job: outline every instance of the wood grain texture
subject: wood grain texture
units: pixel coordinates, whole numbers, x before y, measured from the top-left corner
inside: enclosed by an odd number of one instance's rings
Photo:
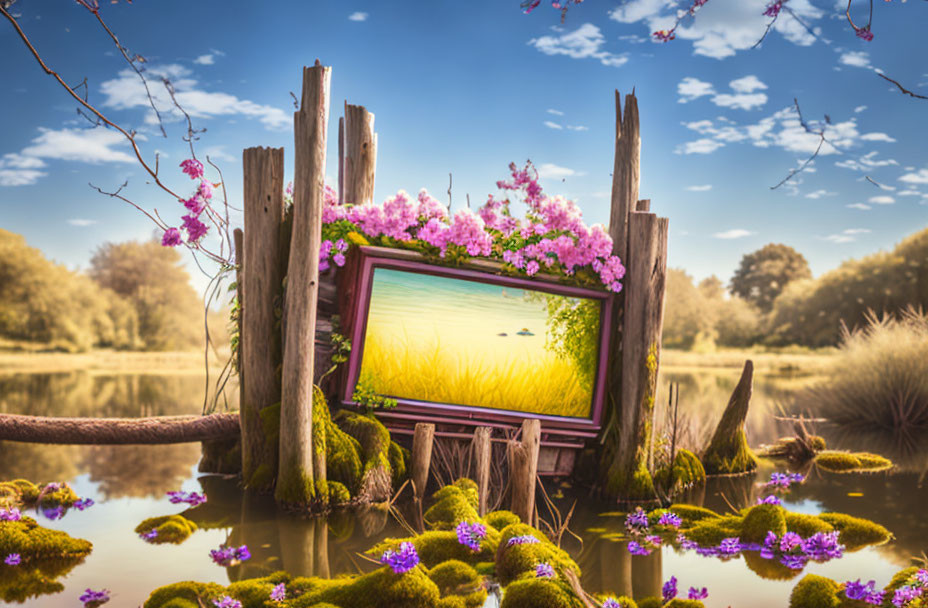
[[[492,453],[491,444],[492,427],[481,426],[474,429],[473,444],[475,473],[474,477],[478,487],[478,495],[479,497],[478,508],[479,515],[482,517],[486,515],[489,489],[491,457]]]
[[[525,522],[533,522],[535,510],[535,489],[541,433],[541,424],[539,419],[525,419],[522,424],[521,431],[521,442],[511,442],[509,448],[512,495],[511,510]]]
[[[239,413],[220,413],[203,416],[169,416],[142,418],[66,418],[0,414],[0,440],[32,443],[88,445],[169,444],[207,441],[234,438],[240,433]]]
[[[416,498],[421,501],[424,497],[428,480],[435,430],[435,425],[430,423],[419,423],[415,425],[411,460],[412,477]]]
[[[374,129],[374,115],[362,106],[346,104],[344,120],[344,203],[359,205],[373,203],[377,141]]]

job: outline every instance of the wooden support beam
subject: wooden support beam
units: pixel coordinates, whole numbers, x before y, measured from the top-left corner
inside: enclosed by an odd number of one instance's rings
[[[638,200],[634,211],[649,212],[650,208],[651,199],[642,199]]]
[[[540,447],[541,426],[539,419],[524,419],[522,425],[520,442],[511,442],[509,447],[510,467],[510,475],[512,487],[512,502],[511,509],[524,523],[532,524],[534,520],[535,506],[535,489],[537,473],[538,456]]]
[[[616,113],[616,126],[615,149],[609,233],[613,240],[613,254],[619,256],[624,263],[630,251],[628,244],[628,232],[629,214],[635,209],[639,194],[640,176],[640,151],[641,145],[637,99],[633,93],[626,96],[623,116],[620,93],[616,89],[615,93]]]
[[[373,202],[376,160],[377,137],[374,131],[374,115],[362,106],[346,104],[344,111],[344,182],[342,186],[345,193],[342,200],[346,204],[362,205]]]
[[[258,147],[243,150],[244,222],[243,246],[236,253],[244,256],[239,286],[241,290],[240,377],[245,378],[240,409],[242,416],[242,473],[246,489],[268,490],[273,486],[277,457],[277,446],[268,442],[263,429],[260,413],[264,408],[279,403],[281,398],[279,367],[281,360],[281,339],[275,307],[282,290],[282,264],[280,246],[280,228],[284,212],[283,190],[284,168],[284,150]],[[256,476],[259,469],[268,473]]]
[[[435,425],[431,423],[419,423],[415,425],[411,460],[412,476],[416,498],[421,501],[424,497],[428,480],[434,437]]]
[[[338,138],[338,181],[337,185],[338,201],[339,205],[344,204],[344,168],[345,154],[344,150],[345,144],[344,117],[339,117]]]
[[[634,253],[629,261],[625,280],[626,288],[622,342],[622,375],[618,449],[619,485],[624,498],[631,500],[649,499],[653,497],[653,485],[647,469],[651,440],[651,423],[654,409],[661,344],[666,276],[668,220],[646,212],[631,212],[629,227],[629,250]]]
[[[302,98],[299,111],[294,114],[295,156],[293,228],[289,257],[285,307],[286,327],[283,356],[278,479],[275,494],[279,502],[306,505],[315,497],[317,484],[326,479],[324,429],[314,429],[312,415],[314,391],[314,344],[319,276],[319,255],[321,240],[321,218],[325,170],[325,160],[331,77],[331,68],[323,66],[317,61],[313,67],[304,68]]]
[[[475,478],[478,488],[478,512],[481,517],[486,516],[488,497],[491,459],[491,437],[492,427],[481,426],[474,429],[473,443],[475,472]]]

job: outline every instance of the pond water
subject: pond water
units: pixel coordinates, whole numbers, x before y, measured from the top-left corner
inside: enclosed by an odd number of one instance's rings
[[[38,481],[67,481],[80,496],[93,498],[97,504],[83,512],[73,511],[55,522],[38,515],[41,524],[93,542],[93,553],[60,580],[64,588],[18,605],[54,608],[79,606],[78,596],[87,588],[112,590],[111,606],[140,606],[155,587],[186,579],[224,583],[284,569],[294,574],[327,576],[368,570],[376,566],[359,555],[383,537],[405,535],[399,523],[379,509],[308,520],[280,512],[270,501],[243,496],[234,479],[196,473],[200,445],[154,446],[53,446],[0,443],[0,479],[23,477]],[[621,518],[604,514],[614,507],[572,494],[569,481],[551,485],[559,511],[565,515],[576,498],[579,504],[569,526],[584,542],[565,534],[562,545],[581,565],[585,590],[659,596],[661,583],[675,574],[683,591],[690,586],[708,587],[710,607],[786,606],[790,590],[806,571],[840,580],[875,579],[880,586],[928,546],[928,521],[920,515],[928,495],[918,471],[864,475],[837,475],[810,469],[807,480],[783,497],[787,509],[809,513],[837,511],[871,519],[891,529],[898,537],[886,545],[864,549],[824,564],[813,563],[791,580],[767,580],[750,569],[741,556],[726,562],[666,547],[648,556],[630,556],[624,543],[609,536],[624,526]],[[0,375],[0,412],[66,416],[132,416],[201,412],[203,377],[196,373],[178,375],[97,374],[73,373]],[[663,374],[662,387],[671,380],[681,383],[680,407],[695,443],[712,429],[737,380],[738,370],[670,371]],[[181,545],[149,545],[132,531],[144,518],[183,512],[184,505],[171,504],[164,493],[177,489],[204,491],[209,499],[197,518],[202,527]],[[759,374],[747,430],[752,445],[773,441],[779,432],[774,416],[790,394],[810,380],[802,377]],[[688,498],[722,513],[754,503],[775,465],[765,460],[755,476],[715,479]],[[223,544],[247,544],[253,557],[241,565],[227,569],[211,563],[209,551]]]

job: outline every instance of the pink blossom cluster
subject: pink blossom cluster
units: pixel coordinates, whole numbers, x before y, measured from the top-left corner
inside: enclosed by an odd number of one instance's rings
[[[475,257],[495,257],[532,277],[542,269],[557,270],[569,276],[584,268],[589,268],[607,289],[619,292],[625,270],[620,259],[612,254],[613,242],[602,225],[586,226],[577,204],[560,196],[550,197],[544,193],[533,165],[529,162],[523,167],[510,164],[511,179],[498,181],[496,186],[508,196],[502,199],[490,195],[486,203],[475,212],[468,209],[459,210],[449,219],[446,208],[422,189],[414,202],[404,190],[379,205],[340,206],[334,193],[328,187],[323,210],[323,241],[320,252],[320,270],[343,265],[348,245],[343,237],[351,231],[361,234],[369,241],[380,240],[419,243],[433,249],[444,259],[453,248],[456,255]],[[524,219],[511,216],[509,196],[518,196],[528,209]]]
[[[193,180],[200,180],[196,190],[190,198],[180,201],[189,212],[181,218],[183,222],[181,228],[171,227],[164,231],[162,238],[162,246],[174,247],[183,244],[184,240],[181,229],[187,232],[187,243],[196,244],[208,231],[208,226],[199,218],[208,207],[213,194],[213,185],[204,178],[204,168],[201,162],[195,159],[186,159],[180,163],[181,170]]]

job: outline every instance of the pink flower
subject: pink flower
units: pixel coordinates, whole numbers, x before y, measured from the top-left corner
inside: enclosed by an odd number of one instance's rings
[[[187,215],[182,216],[183,224],[183,228],[188,232],[188,242],[198,242],[208,231],[208,226],[203,223],[195,215]]]
[[[419,203],[417,213],[419,218],[426,221],[433,219],[447,219],[448,215],[445,206],[428,194],[424,188],[418,192],[418,201]]]
[[[537,261],[532,260],[527,263],[525,267],[525,271],[528,276],[533,276],[537,273],[539,269],[539,265]]]
[[[870,25],[868,25],[862,28],[856,28],[855,31],[857,36],[862,39],[866,41],[871,41],[874,37],[873,33],[871,32]]]
[[[174,247],[182,244],[183,240],[179,229],[173,227],[168,229],[164,232],[161,243],[163,247]]]
[[[777,17],[781,9],[784,0],[776,0],[767,6],[764,12],[764,16],[773,17]]]
[[[207,204],[205,200],[197,196],[194,196],[184,201],[183,202],[184,206],[195,216],[199,216],[206,207]]]
[[[186,159],[179,164],[183,172],[193,179],[201,178],[204,173],[204,168],[201,162],[195,159]]]
[[[675,39],[675,29],[669,30],[660,30],[656,31],[651,35],[659,42],[664,43]]]
[[[208,200],[212,198],[213,190],[213,186],[209,181],[205,180],[201,180],[196,195],[198,197],[208,201]]]

